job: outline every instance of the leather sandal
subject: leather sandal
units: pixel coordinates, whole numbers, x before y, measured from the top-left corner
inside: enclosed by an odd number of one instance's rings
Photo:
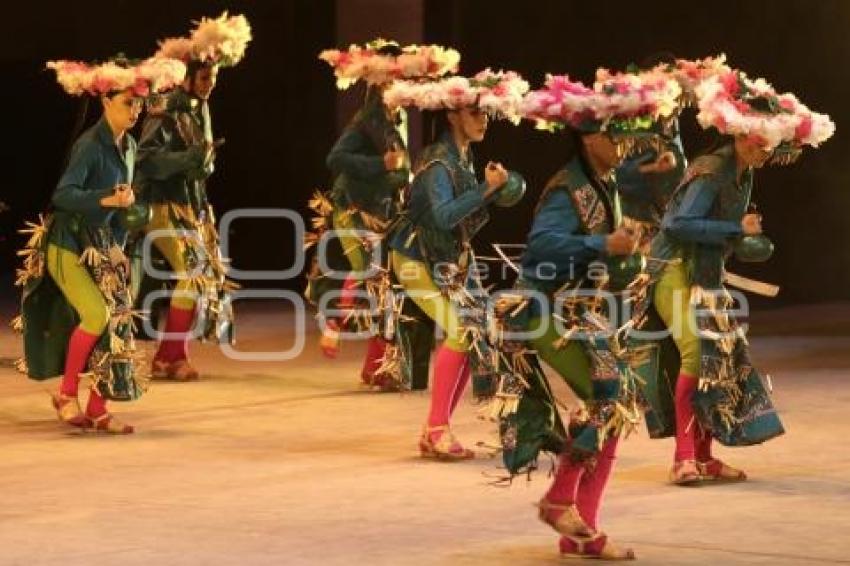
[[[581,537],[563,536],[559,544],[562,558],[572,559],[577,558],[583,559],[616,560],[635,560],[636,556],[632,548],[620,548],[612,542],[605,533],[600,532],[590,537]]]
[[[539,510],[538,516],[540,520],[550,526],[557,532],[566,536],[571,536],[588,537],[594,535],[594,531],[582,518],[575,503],[563,504],[558,504],[552,503],[543,498],[536,505]]]
[[[87,416],[88,422],[90,428],[97,432],[103,432],[109,434],[124,435],[134,433],[134,428],[130,425],[125,424],[109,413],[105,413],[97,417]]]
[[[83,427],[86,423],[86,417],[81,408],[77,396],[69,396],[59,392],[51,394],[51,401],[53,406],[56,411],[58,419],[64,423],[76,427]]]
[[[747,477],[746,473],[742,470],[734,468],[715,458],[704,462],[698,462],[697,465],[700,473],[704,480],[721,483],[730,483],[746,481]]]
[[[475,453],[471,450],[464,448],[457,440],[450,430],[448,425],[442,425],[434,427],[425,426],[419,443],[420,453],[423,458],[432,458],[444,461],[455,461],[471,459],[475,457]],[[437,441],[433,442],[431,434],[435,432],[442,432]]]
[[[695,460],[683,460],[675,462],[669,473],[669,479],[672,484],[682,486],[697,485],[702,479],[699,468]]]

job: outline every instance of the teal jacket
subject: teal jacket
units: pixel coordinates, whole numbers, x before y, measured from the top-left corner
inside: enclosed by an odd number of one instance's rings
[[[690,263],[695,282],[712,288],[719,285],[725,255],[742,233],[740,222],[747,210],[750,200],[753,182],[752,168],[745,171],[740,181],[737,180],[735,149],[729,144],[709,154],[699,157],[688,167],[681,188],[676,192],[662,221],[661,231],[652,242],[652,256],[662,259],[683,258]]]
[[[386,171],[383,157],[386,152],[394,149],[406,151],[406,116],[402,110],[399,115],[399,122],[395,123],[388,118],[379,94],[375,91],[371,91],[364,106],[352,120],[327,156],[326,163],[334,177],[332,195],[334,203],[340,208],[354,207],[374,215],[383,220],[392,220],[398,212],[399,190],[408,184],[410,171],[408,166],[392,171]]]
[[[604,257],[607,235],[612,232],[619,223],[621,218],[619,199],[615,185],[595,179],[579,157],[575,157],[562,168],[549,182],[540,200],[527,241],[527,246],[521,260],[521,279],[541,290],[553,290],[567,283],[584,277],[591,262]]]
[[[417,260],[424,260],[432,264],[439,262],[457,263],[464,247],[471,239],[488,221],[487,206],[495,197],[485,199],[486,181],[478,182],[474,169],[471,149],[468,154],[468,162],[463,161],[451,135],[448,131],[438,141],[423,150],[411,188],[408,207],[389,241],[389,247]]]
[[[96,230],[108,229],[114,239],[123,245],[126,235],[126,231],[119,220],[120,210],[100,206],[100,200],[112,194],[114,187],[119,184],[132,183],[136,151],[136,142],[128,132],[124,134],[121,149],[115,144],[112,131],[105,118],[101,119],[79,137],[73,146],[69,162],[59,181],[52,197],[52,204],[55,210],[49,238],[49,242],[79,254],[84,247],[81,230],[85,228]]]
[[[194,205],[196,211],[206,202],[205,179],[214,172],[212,160],[206,163],[204,143],[213,142],[211,120],[207,103],[191,96],[181,87],[169,94],[165,110],[159,113],[148,114],[144,122],[139,145],[138,168],[136,187],[144,200],[153,203],[169,202]]]

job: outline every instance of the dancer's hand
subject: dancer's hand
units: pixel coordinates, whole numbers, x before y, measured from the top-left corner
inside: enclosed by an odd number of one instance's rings
[[[671,170],[675,168],[677,164],[676,155],[671,151],[665,151],[659,155],[655,161],[639,166],[642,173],[663,173]]]
[[[405,154],[404,150],[394,149],[385,153],[383,157],[385,169],[388,171],[395,171],[404,167],[405,158]]]
[[[757,235],[762,233],[761,218],[762,220],[761,214],[749,213],[743,216],[741,223],[742,230],[744,235]]]
[[[620,256],[629,255],[633,253],[637,247],[638,241],[633,232],[629,229],[621,227],[611,234],[606,239],[606,254],[613,256]]]
[[[101,206],[109,208],[129,208],[135,201],[135,195],[130,185],[128,184],[120,184],[115,187],[112,195],[102,198],[100,201]]]
[[[508,179],[508,173],[500,162],[488,162],[485,171],[485,180],[488,187],[487,191],[485,193],[485,197],[489,197],[505,184]]]

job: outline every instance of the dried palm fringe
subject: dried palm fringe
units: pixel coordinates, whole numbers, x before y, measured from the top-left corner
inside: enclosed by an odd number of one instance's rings
[[[96,348],[89,360],[90,378],[94,387],[104,382],[109,391],[113,391],[111,368],[111,359],[126,361],[133,366],[133,376],[142,391],[147,389],[147,380],[138,377],[141,357],[137,352],[133,335],[136,329],[136,319],[141,318],[141,313],[131,308],[132,303],[127,285],[126,256],[116,245],[102,251],[90,245],[81,252],[79,263],[88,268],[96,285],[103,295],[110,314],[107,328],[110,352],[102,352]],[[17,271],[16,285],[24,286],[32,280],[43,277],[45,272],[44,245],[50,218],[39,214],[38,222],[25,222],[26,227],[18,232],[31,235],[23,248],[16,253],[23,258],[23,267]],[[10,322],[14,331],[23,332],[26,321],[19,314]],[[24,358],[15,361],[16,369],[22,373],[29,372]],[[118,328],[126,325],[126,337],[118,336]]]

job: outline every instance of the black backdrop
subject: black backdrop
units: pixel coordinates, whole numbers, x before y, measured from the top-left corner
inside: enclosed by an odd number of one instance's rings
[[[472,73],[486,66],[517,69],[536,85],[548,70],[589,81],[598,64],[618,68],[657,50],[669,50],[687,58],[725,52],[731,63],[797,94],[811,108],[831,114],[839,131],[821,150],[808,152],[792,167],[766,169],[757,174],[755,197],[778,251],[767,265],[736,266],[736,271],[783,285],[783,293],[772,304],[847,299],[850,282],[850,196],[847,165],[848,81],[850,3],[842,0],[721,0],[700,4],[663,0],[641,2],[556,0],[532,2],[468,0],[425,0],[425,40],[457,46],[463,54],[462,69]],[[53,74],[42,71],[44,61],[54,58],[100,59],[121,51],[135,57],[152,53],[157,38],[186,33],[190,20],[226,9],[247,14],[256,36],[240,66],[223,70],[212,103],[215,132],[227,139],[210,186],[211,197],[219,212],[242,207],[282,207],[304,212],[304,203],[313,189],[328,183],[323,157],[336,137],[333,77],[316,57],[318,50],[335,44],[335,3],[329,0],[135,2],[115,0],[108,2],[55,2],[7,7],[7,34],[1,38],[0,65],[3,77],[4,123],[3,179],[0,196],[12,209],[0,215],[0,266],[7,275],[14,265],[14,250],[21,242],[14,229],[45,207],[58,175],[78,105],[55,85]],[[515,209],[497,212],[479,241],[521,242],[529,227],[534,201],[547,177],[562,164],[558,137],[536,132],[529,126],[495,125],[477,153],[481,160],[496,159],[523,173],[529,181],[529,198]],[[232,255],[238,268],[269,269],[290,266],[297,243],[283,221],[255,220],[234,223]],[[699,149],[703,138],[694,126],[693,114],[685,114],[685,149],[691,154]],[[292,279],[275,285],[297,290],[302,282]],[[4,282],[2,294],[12,293]]]

